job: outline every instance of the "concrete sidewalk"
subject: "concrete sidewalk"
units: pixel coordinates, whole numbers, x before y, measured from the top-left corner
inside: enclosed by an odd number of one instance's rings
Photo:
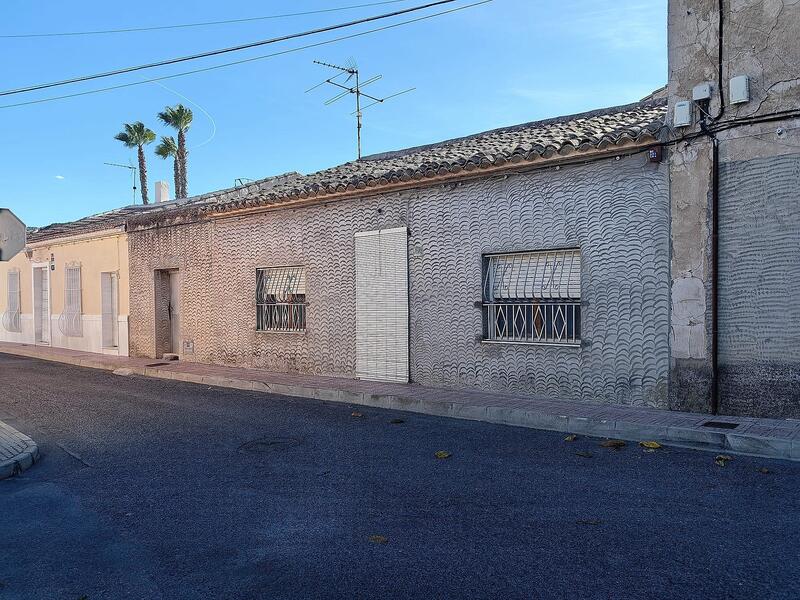
[[[800,420],[763,419],[744,417],[725,417],[651,409],[550,400],[464,390],[441,389],[413,384],[380,383],[341,378],[283,374],[250,369],[101,355],[54,348],[0,342],[0,352],[87,367],[114,371],[121,375],[141,375],[215,386],[423,413],[433,415],[634,441],[652,440],[669,445],[800,461]]]
[[[0,420],[0,480],[16,475],[33,465],[38,458],[39,454],[38,446],[32,439],[6,424]]]

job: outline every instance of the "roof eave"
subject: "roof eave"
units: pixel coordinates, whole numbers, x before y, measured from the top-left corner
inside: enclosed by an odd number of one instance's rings
[[[627,137],[612,145],[584,150],[575,149],[556,152],[548,156],[537,155],[519,160],[505,160],[500,164],[482,164],[443,173],[436,172],[417,179],[391,181],[360,187],[350,184],[345,190],[319,193],[312,195],[304,191],[294,195],[280,198],[273,198],[268,202],[247,206],[209,207],[204,216],[208,218],[224,218],[303,207],[397,191],[427,187],[444,183],[477,179],[492,175],[592,161],[605,159],[641,151],[661,142],[651,131],[644,131],[636,139]],[[373,179],[371,183],[381,181]]]
[[[125,234],[126,228],[124,224],[115,227],[80,233],[74,233],[70,235],[57,235],[27,242],[27,247],[34,248],[45,247],[58,244],[72,243],[95,240],[106,237],[117,236]]]

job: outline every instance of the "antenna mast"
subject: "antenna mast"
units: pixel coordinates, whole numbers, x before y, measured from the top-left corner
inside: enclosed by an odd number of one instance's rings
[[[128,169],[131,170],[132,180],[133,204],[136,204],[136,196],[137,188],[136,183],[138,168],[130,165],[126,165],[113,163],[104,162],[105,165]]]
[[[363,109],[384,102],[389,99],[414,90],[415,88],[408,89],[384,98],[379,98],[363,92],[362,88],[381,79],[383,75],[376,75],[361,83],[359,70],[355,62],[351,59],[349,65],[345,67],[320,61],[312,61],[316,64],[339,71],[339,73],[308,89],[306,93],[326,84],[345,90],[323,103],[327,106],[350,94],[355,95],[356,107],[355,115],[357,122],[357,145],[358,159],[362,159],[362,125]],[[373,102],[362,108],[361,101],[362,95]],[[343,84],[333,80],[347,74]],[[352,80],[355,83],[351,86],[345,85]]]

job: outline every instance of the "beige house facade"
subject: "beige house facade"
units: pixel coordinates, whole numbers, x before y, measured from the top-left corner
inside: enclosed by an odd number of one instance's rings
[[[0,341],[38,345],[123,356],[129,355],[129,272],[128,243],[124,222],[130,214],[153,208],[137,206],[120,209],[68,223],[62,223],[29,230],[27,247],[8,262],[0,262]]]

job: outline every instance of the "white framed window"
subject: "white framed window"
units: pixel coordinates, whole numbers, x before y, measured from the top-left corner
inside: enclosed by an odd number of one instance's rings
[[[82,322],[81,281],[81,267],[77,264],[65,265],[64,288],[64,305],[62,313],[59,319],[59,327],[63,335],[70,337],[80,337],[83,335]]]
[[[579,249],[567,249],[484,255],[483,305],[484,309],[484,340],[492,342],[532,343],[562,345],[579,345],[581,325],[581,274]]]
[[[305,267],[301,266],[278,267],[260,268],[256,270],[256,327],[258,331],[299,332],[305,331],[306,325],[306,282]]]
[[[20,277],[20,272],[16,270],[12,270],[7,273],[7,298],[6,311],[3,313],[2,320],[3,327],[10,332],[21,332],[21,318],[20,314],[21,300]]]

